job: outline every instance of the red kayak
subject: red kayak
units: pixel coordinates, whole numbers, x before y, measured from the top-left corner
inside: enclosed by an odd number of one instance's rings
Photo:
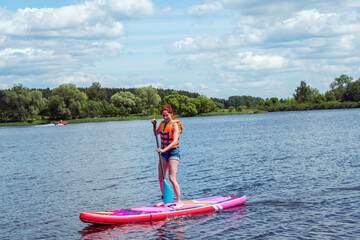
[[[56,122],[55,125],[65,125],[69,122],[63,121],[59,121],[61,122]]]

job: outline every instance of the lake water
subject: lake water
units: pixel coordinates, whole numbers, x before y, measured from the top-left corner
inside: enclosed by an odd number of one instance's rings
[[[251,115],[181,118],[185,129],[181,137],[181,160],[177,178],[181,187],[183,200],[208,196],[235,194],[247,196],[247,204],[231,210],[209,214],[183,217],[148,223],[138,223],[109,226],[93,226],[79,221],[79,214],[84,211],[95,211],[110,210],[155,204],[160,198],[157,176],[158,155],[155,151],[156,145],[150,121],[134,121],[70,124],[63,126],[44,125],[21,127],[0,127],[0,239],[7,239],[360,239],[360,109],[333,110],[271,113]]]

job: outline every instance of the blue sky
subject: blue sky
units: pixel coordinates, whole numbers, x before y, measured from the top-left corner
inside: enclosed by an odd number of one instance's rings
[[[98,82],[104,87],[126,88],[149,86],[197,92],[208,97],[227,98],[234,95],[248,95],[265,98],[271,97],[286,98],[291,97],[302,80],[322,93],[327,91],[331,82],[342,74],[347,74],[357,80],[360,76],[359,36],[360,32],[360,4],[355,1],[311,0],[296,1],[278,0],[261,1],[257,0],[180,1],[176,0],[163,1],[137,0],[96,0],[90,1],[56,0],[8,1],[0,0],[0,89],[6,89],[20,83],[29,88],[54,88],[63,83],[73,83],[79,87],[89,87],[94,82]]]

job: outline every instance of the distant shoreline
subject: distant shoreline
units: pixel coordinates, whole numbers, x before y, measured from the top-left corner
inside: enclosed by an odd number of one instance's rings
[[[68,124],[79,123],[99,122],[118,121],[144,120],[147,120],[155,118],[160,119],[163,117],[160,115],[152,115],[148,116],[134,115],[129,116],[110,117],[92,118],[87,118],[67,120],[65,119],[62,120],[68,122]],[[215,116],[228,115],[239,115],[250,114],[267,113],[267,111],[255,110],[248,109],[250,110],[244,110],[240,112],[236,111],[228,112],[229,111],[215,112],[205,113],[194,116],[193,117]],[[0,123],[0,127],[13,126],[25,126],[38,125],[51,124],[55,124],[59,120],[34,120],[32,121],[20,122],[16,122]],[[174,116],[180,118],[180,116]]]

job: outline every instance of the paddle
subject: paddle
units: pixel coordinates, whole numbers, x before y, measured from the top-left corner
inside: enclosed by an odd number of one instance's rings
[[[164,172],[163,165],[160,152],[158,152],[160,165],[161,167],[162,174],[164,183],[163,192],[163,200],[164,204],[166,204],[170,202],[173,198],[173,192],[171,188],[167,182],[166,183]],[[154,134],[156,139],[157,147],[158,149],[159,147],[159,143],[158,138],[156,132],[156,122],[153,123],[154,130]]]

